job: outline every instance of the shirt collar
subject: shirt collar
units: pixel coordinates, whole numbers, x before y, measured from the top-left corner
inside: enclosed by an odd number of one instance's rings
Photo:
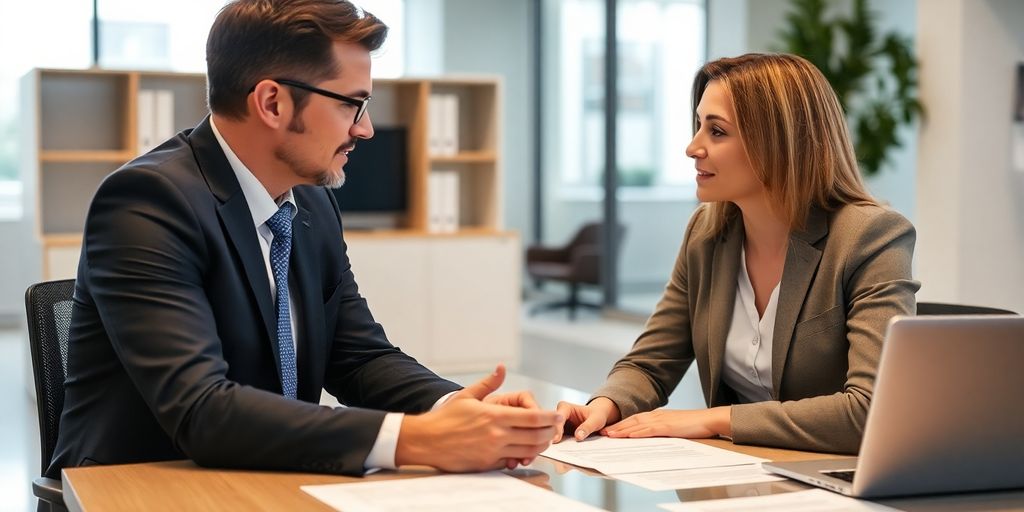
[[[210,123],[212,130],[232,169],[238,181],[249,208],[255,226],[260,227],[275,214],[283,203],[290,202],[295,206],[292,213],[292,218],[296,215],[298,207],[292,189],[283,194],[279,202],[275,201],[266,189],[232,150],[220,133],[211,115]]]

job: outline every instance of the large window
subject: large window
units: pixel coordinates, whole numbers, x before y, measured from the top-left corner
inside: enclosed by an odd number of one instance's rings
[[[607,231],[623,234],[602,248],[601,301],[608,307],[643,315],[649,314],[662,292],[676,256],[684,228],[696,204],[694,165],[684,152],[692,136],[690,101],[692,78],[705,59],[705,0],[543,0],[541,77],[542,87],[540,180],[543,189],[540,222],[544,242],[564,244],[581,225],[598,220],[616,228]],[[606,112],[606,32],[609,25],[615,26],[615,112]],[[615,169],[614,189],[606,189],[605,169]],[[606,121],[615,119],[614,140],[607,141]],[[605,19],[609,4],[614,5],[614,20]],[[613,154],[615,162],[608,166],[604,160]]]
[[[626,192],[656,195],[693,193],[693,168],[686,159],[683,149],[692,135],[689,111],[689,83],[704,58],[704,6],[700,0],[629,0],[620,2],[618,40],[619,63],[618,134],[617,142],[619,182]],[[604,2],[600,0],[560,0],[558,29],[549,40],[556,44],[559,63],[558,144],[567,149],[560,154],[561,190],[567,196],[600,194],[604,164],[604,82]]]
[[[22,130],[21,106],[20,79],[33,68],[88,68],[92,63],[92,2],[81,0],[48,0],[44,2],[5,2],[4,15],[0,19],[0,48],[5,48],[4,65],[0,67],[0,221],[20,218],[22,212],[20,170],[22,145],[29,143]],[[152,69],[197,72],[205,71],[205,43],[210,26],[225,0],[179,0],[175,2],[148,0],[96,0],[99,17],[99,65],[104,68],[125,69]],[[388,42],[375,54],[374,77],[399,77],[404,71],[404,0],[355,0],[356,4],[380,17],[391,27]],[[46,20],[42,24],[31,20]]]

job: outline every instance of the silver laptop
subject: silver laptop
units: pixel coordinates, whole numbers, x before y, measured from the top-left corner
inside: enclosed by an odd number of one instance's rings
[[[884,343],[874,392],[858,457],[837,459],[763,464],[766,470],[850,496],[867,498],[905,495],[1024,488],[1024,316],[933,316],[896,318],[890,323]]]

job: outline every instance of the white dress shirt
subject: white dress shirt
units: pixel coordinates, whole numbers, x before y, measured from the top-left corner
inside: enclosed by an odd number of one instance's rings
[[[270,261],[270,250],[273,234],[266,223],[286,201],[296,206],[293,218],[298,208],[291,188],[277,200],[271,197],[267,190],[237,156],[223,138],[211,116],[211,127],[216,138],[235,174],[250,210],[259,237],[259,241],[270,284],[272,300],[276,300],[276,286]],[[374,444],[363,466],[369,471],[375,471],[379,469],[394,469],[398,437],[404,413],[387,413]],[[290,301],[289,306],[293,344],[299,338],[296,329],[296,310],[295,301]],[[289,296],[294,297],[295,286],[289,281]],[[443,402],[452,394],[448,394],[439,399],[434,408]]]
[[[754,291],[750,281],[745,262],[745,250],[741,249],[740,259],[741,263],[737,278],[736,296],[730,329],[726,340],[723,370],[723,380],[737,393],[740,403],[772,401],[772,351],[774,330],[780,287],[781,283],[777,284],[771,294],[763,315],[759,317],[755,303]]]

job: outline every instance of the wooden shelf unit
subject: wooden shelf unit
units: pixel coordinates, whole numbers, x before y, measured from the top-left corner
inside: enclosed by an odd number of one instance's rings
[[[519,356],[519,301],[522,246],[517,234],[503,230],[500,83],[499,78],[408,78],[375,80],[370,115],[375,127],[405,127],[408,138],[407,212],[393,230],[347,233],[350,256],[358,273],[360,289],[395,344],[436,369],[446,371],[490,371],[499,360],[514,366]],[[23,103],[29,140],[25,140],[27,212],[32,215],[43,252],[43,280],[76,276],[86,213],[93,194],[103,179],[138,153],[139,89],[170,90],[174,96],[174,131],[196,126],[207,113],[205,75],[155,72],[34,69],[23,78]],[[459,229],[450,233],[428,232],[428,175],[437,168],[456,171],[459,182]],[[458,151],[453,155],[431,155],[428,150],[429,98],[433,91],[458,97]]]
[[[26,153],[26,191],[33,195],[35,231],[42,245],[43,279],[67,278],[75,275],[84,222],[91,196],[106,176],[137,155],[138,141],[138,94],[141,89],[164,89],[172,91],[174,99],[173,124],[175,132],[195,126],[207,113],[205,74],[144,71],[34,69],[22,78],[23,107],[30,127],[29,142],[22,148]]]
[[[58,246],[67,251],[66,237],[80,235],[90,199],[101,179],[138,154],[138,92],[144,89],[170,90],[174,98],[174,131],[193,127],[207,114],[204,74],[137,71],[35,69],[23,78],[23,89],[30,98],[29,108],[33,110],[36,136],[29,175],[35,176],[36,228],[45,250]],[[459,228],[454,235],[502,234],[502,216],[500,135],[501,117],[500,113],[501,81],[494,77],[375,79],[370,114],[376,127],[406,127],[408,156],[407,209],[396,228],[374,236],[434,235],[428,231],[428,176],[432,170],[441,168],[457,172],[459,184]],[[429,96],[436,92],[455,95],[458,102],[458,152],[451,155],[429,154]],[[60,270],[47,266],[44,278],[66,277],[75,270],[71,268]],[[450,237],[451,233],[435,235]]]
[[[442,168],[456,171],[459,176],[459,230],[500,232],[503,228],[501,192],[502,174],[500,147],[501,115],[500,111],[501,81],[494,77],[444,77],[440,78],[407,78],[374,80],[373,99],[369,111],[375,127],[406,127],[409,169],[407,211],[398,229],[422,234],[428,232],[428,177],[432,170]],[[434,155],[429,151],[429,117],[438,114],[429,112],[429,97],[434,92],[454,94],[458,102],[458,142],[460,151],[453,155]]]

